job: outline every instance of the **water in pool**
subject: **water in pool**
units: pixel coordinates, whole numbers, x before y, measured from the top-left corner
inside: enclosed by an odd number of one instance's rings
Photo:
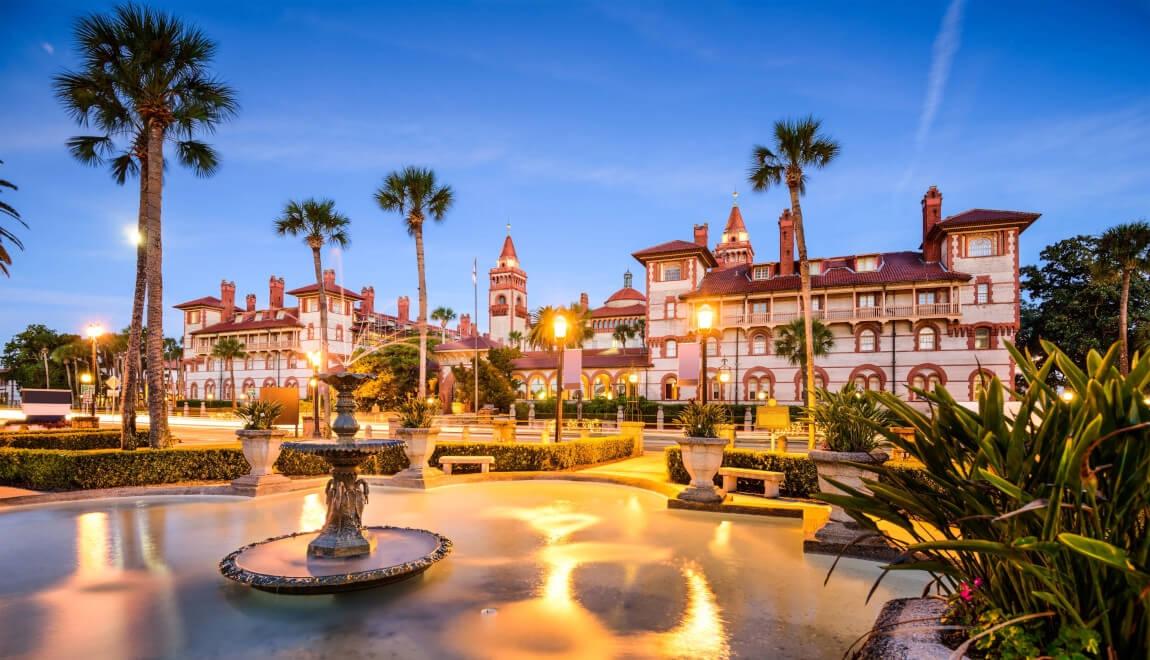
[[[321,526],[325,510],[319,491],[253,499],[144,497],[14,509],[0,514],[0,657],[33,658],[525,658],[835,658],[871,625],[883,600],[921,591],[920,577],[890,576],[867,605],[864,598],[880,569],[870,562],[843,559],[827,587],[821,583],[833,558],[802,554],[802,525],[796,520],[669,511],[660,495],[620,486],[557,482],[513,482],[450,486],[422,493],[374,487],[364,523],[424,527],[452,538],[455,552],[418,578],[382,589],[328,596],[276,596],[232,583],[218,574],[217,563],[226,553],[247,542]]]

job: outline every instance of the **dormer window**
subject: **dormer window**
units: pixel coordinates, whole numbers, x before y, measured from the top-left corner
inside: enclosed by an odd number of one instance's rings
[[[994,244],[990,237],[978,237],[970,240],[968,244],[968,250],[967,252],[969,257],[983,257],[994,256]]]
[[[752,280],[767,280],[770,276],[770,271],[769,266],[755,266],[752,270]]]
[[[677,262],[673,263],[662,264],[661,269],[661,281],[678,281],[683,279],[682,274],[682,264]]]
[[[877,271],[879,263],[877,256],[861,256],[856,258],[855,269],[857,273]]]
[[[821,275],[822,271],[822,261],[810,261],[809,264],[809,274],[813,276],[816,275]]]

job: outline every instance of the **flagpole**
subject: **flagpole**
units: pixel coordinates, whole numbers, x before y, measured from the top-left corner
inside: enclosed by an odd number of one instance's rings
[[[479,366],[479,349],[478,340],[479,336],[477,331],[478,315],[477,257],[473,261],[473,269],[472,273],[473,285],[473,322],[472,327],[475,328],[473,373],[474,377],[474,411],[478,416],[479,394],[479,378],[478,374]]]

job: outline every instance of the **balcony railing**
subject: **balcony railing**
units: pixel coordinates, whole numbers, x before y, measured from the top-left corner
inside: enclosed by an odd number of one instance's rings
[[[249,340],[242,342],[246,351],[285,350],[299,350],[300,344],[298,340],[262,341]],[[194,354],[211,354],[215,343],[204,345],[197,345],[194,349]]]
[[[848,309],[814,310],[812,317],[824,321],[853,321],[942,317],[952,317],[959,316],[961,312],[959,303],[933,303],[912,305],[859,307]],[[802,316],[796,312],[760,312],[746,313],[738,312],[724,316],[724,322],[729,325],[772,325],[788,323]]]

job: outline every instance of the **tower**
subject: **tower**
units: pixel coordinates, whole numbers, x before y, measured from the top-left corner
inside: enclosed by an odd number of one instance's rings
[[[754,259],[754,252],[750,242],[748,233],[737,203],[738,192],[732,194],[734,199],[727,223],[721,236],[720,240],[713,253],[721,268],[725,268],[740,264],[751,264]]]
[[[496,267],[489,270],[489,328],[491,339],[507,343],[509,334],[514,330],[526,335],[527,325],[527,275],[520,267],[519,261],[510,232],[510,224],[508,224],[506,237]]]

